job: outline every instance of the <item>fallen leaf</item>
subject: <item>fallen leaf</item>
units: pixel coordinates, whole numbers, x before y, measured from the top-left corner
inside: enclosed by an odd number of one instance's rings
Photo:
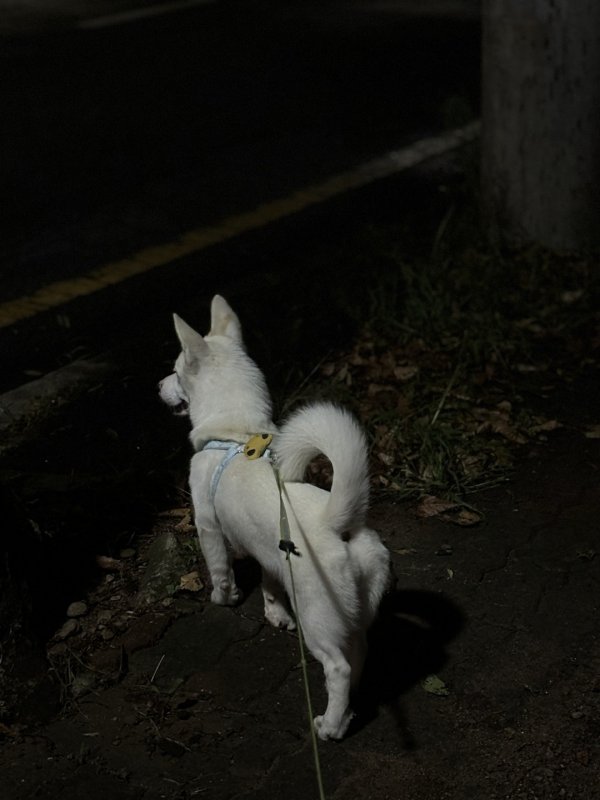
[[[63,625],[55,635],[55,639],[63,640],[67,638],[75,633],[79,630],[79,623],[74,619],[68,619]]]
[[[481,475],[484,458],[481,454],[475,455],[470,454],[462,456],[462,453],[459,457],[462,470],[466,477]]]
[[[336,379],[341,382],[345,382],[347,385],[351,385],[352,378],[347,364],[344,364],[339,370],[336,375]]]
[[[536,365],[520,363],[516,365],[517,372],[524,374],[547,371],[548,368],[547,365]]]
[[[75,601],[70,604],[67,609],[66,613],[67,617],[71,618],[75,618],[83,616],[87,614],[88,608],[86,604],[82,601]]]
[[[122,565],[120,560],[114,558],[100,555],[96,555],[96,563],[99,568],[108,571],[116,571],[120,569]]]
[[[472,413],[475,418],[482,422],[477,429],[478,433],[489,431],[500,435],[509,441],[519,444],[523,444],[527,442],[526,437],[521,433],[510,423],[509,416],[506,408],[500,409],[495,410],[483,409],[473,409]]]
[[[463,507],[460,511],[452,521],[461,526],[465,527],[469,527],[477,524],[481,521],[482,517],[476,512],[469,509],[464,509]]]
[[[585,433],[585,437],[591,439],[600,439],[600,424],[596,424],[589,427]]]
[[[166,510],[159,513],[158,517],[183,517],[189,514],[189,509],[185,507],[180,508],[175,508]]]
[[[549,432],[557,429],[562,427],[562,424],[556,420],[547,420],[538,423],[530,428],[529,430],[531,434],[535,434],[543,432]]]
[[[437,516],[443,513],[457,508],[457,504],[453,502],[447,501],[432,495],[426,495],[421,500],[416,510],[416,515],[421,518],[425,518]]]
[[[189,509],[187,513],[174,527],[174,529],[185,533],[195,530],[195,526],[192,522],[192,513]]]
[[[351,365],[356,366],[365,366],[370,362],[358,353],[354,352],[356,353],[351,354],[348,360]]]
[[[465,508],[456,508],[447,513],[439,514],[439,520],[463,527],[471,527],[481,522],[482,516],[476,512]]]
[[[377,455],[380,461],[389,467],[389,466],[393,465],[394,461],[394,457],[386,453],[380,452]]]
[[[197,571],[193,571],[185,575],[181,576],[180,580],[179,589],[192,592],[198,592],[204,587]]]
[[[531,331],[532,333],[541,334],[545,334],[545,328],[539,324],[539,322],[534,318],[526,318],[518,321],[515,324],[517,328]]]
[[[424,690],[429,693],[438,696],[449,696],[449,691],[445,683],[436,675],[430,675],[421,682],[421,685]]]
[[[575,302],[580,299],[583,295],[584,291],[580,289],[576,290],[564,291],[561,296],[562,303],[569,305]]]
[[[416,365],[408,365],[406,366],[397,366],[393,369],[393,373],[397,380],[403,381],[407,381],[411,379],[418,373],[419,369]]]
[[[416,510],[416,515],[421,518],[437,517],[442,521],[447,522],[464,527],[469,527],[478,524],[483,516],[476,511],[462,507],[459,503],[443,500],[434,496],[428,495],[423,497],[419,505]]]

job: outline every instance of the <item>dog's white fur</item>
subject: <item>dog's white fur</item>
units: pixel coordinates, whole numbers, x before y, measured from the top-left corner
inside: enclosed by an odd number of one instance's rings
[[[299,409],[278,431],[271,418],[271,402],[263,375],[244,350],[239,319],[224,299],[217,295],[211,303],[211,331],[204,338],[174,314],[175,328],[183,350],[175,363],[175,372],[160,382],[160,397],[173,408],[186,407],[192,422],[191,440],[196,451],[191,463],[190,484],[198,535],[213,585],[211,601],[225,605],[237,603],[240,597],[225,542],[226,538],[235,552],[252,555],[262,567],[265,618],[275,626],[292,629],[296,626],[286,600],[291,594],[289,568],[280,549],[279,496],[274,472],[268,459],[249,460],[241,454],[232,459],[222,473],[213,502],[210,496],[211,479],[224,454],[222,450],[200,450],[210,440],[233,440],[244,444],[254,433],[274,433],[273,449],[285,487],[283,492],[292,538],[301,556],[292,556],[298,613],[307,647],[324,668],[329,701],[325,713],[313,720],[320,739],[340,739],[351,721],[350,690],[357,685],[366,654],[366,633],[377,612],[384,591],[389,587],[391,578],[389,554],[376,533],[364,525],[368,500],[367,447],[362,431],[349,413],[329,403],[315,403]],[[324,453],[334,466],[331,493],[302,482],[308,462],[318,453]]]

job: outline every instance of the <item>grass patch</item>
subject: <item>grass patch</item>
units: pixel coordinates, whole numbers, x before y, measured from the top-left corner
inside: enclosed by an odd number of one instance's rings
[[[333,399],[351,407],[366,426],[372,444],[374,481],[379,488],[402,497],[433,495],[464,504],[466,496],[506,480],[518,449],[528,442],[542,441],[562,423],[546,415],[543,400],[586,369],[596,367],[600,342],[598,259],[570,254],[558,255],[535,247],[505,252],[484,245],[477,228],[475,212],[464,191],[449,199],[448,208],[428,242],[416,252],[406,246],[406,224],[372,225],[356,233],[337,257],[346,275],[363,276],[363,285],[357,294],[355,282],[339,282],[336,301],[356,322],[359,332],[350,349],[334,354],[316,368],[288,405],[316,397]]]

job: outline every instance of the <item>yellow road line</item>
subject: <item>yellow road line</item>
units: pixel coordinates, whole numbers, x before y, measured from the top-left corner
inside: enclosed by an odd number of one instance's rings
[[[84,19],[79,21],[75,26],[81,29],[99,29],[134,22],[148,18],[161,16],[170,14],[200,6],[214,3],[217,0],[179,0],[179,1],[140,7],[99,17]]]
[[[202,227],[184,233],[174,242],[146,248],[124,259],[106,264],[81,276],[54,282],[27,296],[0,304],[0,328],[4,328],[80,297],[85,296],[235,237],[245,232],[257,229],[318,204],[347,191],[358,188],[406,169],[433,157],[456,148],[478,136],[480,123],[474,122],[466,126],[435,137],[426,138],[402,149],[390,152],[379,158],[367,162],[354,169],[335,175],[321,183],[309,186],[286,197],[263,204],[251,211],[228,217],[213,226]]]

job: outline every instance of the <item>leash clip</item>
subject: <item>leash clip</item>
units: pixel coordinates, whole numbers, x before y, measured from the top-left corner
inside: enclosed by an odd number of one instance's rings
[[[251,460],[255,460],[262,457],[266,453],[267,449],[273,438],[272,434],[265,433],[253,435],[244,446],[243,451],[246,457]]]
[[[290,553],[300,557],[300,552],[296,548],[294,542],[290,539],[281,539],[279,543],[279,549],[286,553],[289,559]]]

